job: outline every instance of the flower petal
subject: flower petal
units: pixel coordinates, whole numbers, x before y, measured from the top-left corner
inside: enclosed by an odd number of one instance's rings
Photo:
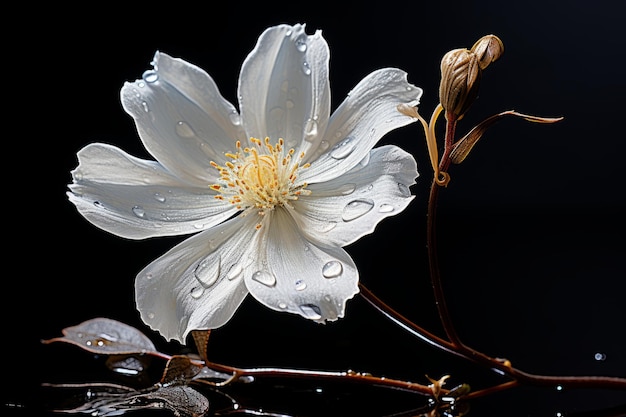
[[[153,60],[154,70],[145,71],[143,78],[131,83],[125,83],[121,91],[122,106],[135,120],[140,138],[148,151],[167,169],[185,181],[199,185],[204,185],[213,181],[215,170],[209,163],[212,159],[222,164],[225,152],[233,152],[236,140],[246,140],[241,120],[234,106],[222,97],[212,78],[201,69],[180,59],[175,59],[158,51]]]
[[[405,209],[414,197],[411,193],[409,187],[414,184],[418,175],[415,158],[395,145],[386,145],[372,150],[369,158],[363,159],[360,164],[338,178],[323,183],[313,184],[308,187],[311,192],[310,196],[301,196],[294,206],[298,216],[295,217],[304,233],[311,239],[334,245],[345,246],[365,235],[373,232],[378,222],[387,217],[398,214]]]
[[[328,77],[329,57],[329,47],[319,31],[310,36],[306,35],[304,25],[279,25],[268,29],[260,36],[256,46],[243,63],[239,84],[240,109],[247,133],[258,138],[270,137],[274,141],[283,137],[288,148],[294,148],[299,153],[317,145],[322,136],[317,133],[325,131],[330,112],[330,90]]]
[[[318,322],[332,321],[344,316],[345,302],[358,293],[358,271],[351,257],[340,247],[325,246],[308,241],[299,231],[294,220],[286,209],[278,209],[271,213],[271,220],[263,225],[265,232],[265,247],[261,249],[267,258],[257,261],[259,269],[253,273],[245,275],[245,281],[249,291],[259,301],[273,310],[290,312]]]
[[[79,165],[72,173],[74,183],[69,185],[69,199],[86,219],[95,225],[118,236],[134,239],[141,239],[154,236],[176,235],[194,233],[221,222],[234,214],[236,210],[234,206],[214,198],[215,193],[207,187],[196,187],[182,182],[156,162],[138,159],[113,146],[96,143],[87,146],[78,153]]]
[[[323,145],[314,153],[306,157],[312,163],[311,167],[302,173],[300,180],[312,183],[325,181],[339,176],[360,162],[383,136],[392,130],[411,123],[417,120],[399,112],[396,107],[402,103],[412,106],[417,105],[422,93],[421,89],[407,82],[405,71],[393,68],[386,68],[371,73],[358,84],[332,115],[324,137]]]
[[[187,335],[192,330],[210,329],[220,327],[229,320],[248,293],[243,278],[252,262],[248,252],[256,247],[254,220],[254,216],[239,216],[222,224],[193,236],[176,246],[142,270],[138,275],[135,282],[136,298],[137,307],[143,320],[153,329],[159,331],[166,339],[175,339],[184,344]]]

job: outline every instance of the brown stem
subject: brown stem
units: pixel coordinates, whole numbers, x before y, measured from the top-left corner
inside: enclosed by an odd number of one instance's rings
[[[403,390],[417,393],[429,396],[433,395],[432,387],[425,385],[406,381],[383,377],[374,376],[368,373],[363,373],[351,371],[345,371],[338,372],[294,369],[280,368],[239,368],[212,362],[206,362],[203,364],[211,369],[216,371],[233,374],[233,378],[226,382],[233,382],[244,377],[276,377],[301,378],[303,379],[314,378],[322,380],[333,380],[345,382],[347,381]]]
[[[433,178],[429,195],[427,217],[427,247],[429,263],[431,283],[434,293],[435,300],[441,322],[448,339],[456,346],[462,345],[454,327],[447,305],[440,276],[440,270],[438,261],[436,239],[436,218],[438,195],[440,186],[437,182],[437,178]],[[452,150],[453,140],[456,128],[456,116],[446,112],[446,130],[444,152],[442,156],[439,168],[441,172],[446,172],[449,165],[449,157]]]

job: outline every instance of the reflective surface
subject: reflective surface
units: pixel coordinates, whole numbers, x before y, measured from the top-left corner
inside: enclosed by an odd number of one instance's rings
[[[509,109],[540,116],[565,116],[564,122],[547,126],[506,119],[490,130],[463,164],[452,168],[450,185],[441,192],[438,241],[443,279],[453,320],[463,341],[490,356],[507,358],[519,369],[540,374],[626,376],[626,338],[623,334],[624,305],[624,181],[623,98],[626,94],[621,52],[625,45],[622,4],[574,2],[559,8],[540,1],[502,7],[496,2],[470,2],[449,6],[401,4],[383,8],[354,7],[345,13],[311,4],[283,7],[224,5],[225,9],[203,13],[175,8],[155,12],[146,8],[92,11],[56,8],[39,12],[60,18],[22,21],[25,34],[6,55],[12,99],[6,160],[16,162],[5,175],[10,232],[6,242],[3,315],[4,386],[2,415],[51,415],[46,409],[66,402],[65,394],[40,387],[41,383],[129,382],[130,376],[106,370],[102,359],[70,345],[42,345],[39,340],[60,336],[62,329],[95,317],[110,317],[141,329],[161,351],[171,355],[193,350],[166,341],[144,327],[134,307],[133,282],[137,271],[180,241],[177,237],[131,242],[108,235],[85,222],[64,195],[80,147],[95,141],[110,142],[139,157],[145,157],[131,120],[119,106],[119,88],[142,74],[157,49],[199,65],[214,77],[224,96],[234,103],[239,66],[264,28],[271,24],[306,22],[309,32],[321,28],[331,47],[330,79],[335,107],[363,75],[383,66],[397,66],[409,72],[409,81],[425,89],[420,111],[429,115],[437,103],[439,60],[450,49],[470,46],[480,35],[495,33],[504,41],[505,54],[485,72],[478,100],[459,125],[460,135],[488,116]],[[449,388],[465,382],[478,389],[504,381],[499,375],[438,350],[393,325],[358,296],[347,303],[347,318],[324,326],[270,311],[249,298],[229,324],[213,333],[209,353],[213,361],[239,367],[272,367],[359,372],[423,383],[450,373]],[[428,278],[425,242],[426,202],[431,175],[422,131],[415,124],[388,135],[382,142],[398,144],[415,155],[421,175],[414,190],[418,198],[404,213],[381,222],[375,233],[349,247],[366,286],[402,314],[435,333],[442,335]],[[429,405],[424,397],[380,388],[304,380],[271,380],[220,391],[202,390],[216,412],[236,402],[247,411],[272,415],[397,415]],[[624,413],[624,392],[523,387],[472,400],[468,416],[566,416]],[[166,416],[168,411],[141,410],[129,415]],[[160,363],[153,363],[149,381],[160,377]]]

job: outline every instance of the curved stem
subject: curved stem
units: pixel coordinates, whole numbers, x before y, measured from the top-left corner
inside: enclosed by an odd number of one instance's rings
[[[437,253],[436,236],[436,217],[438,196],[440,187],[435,176],[432,181],[429,195],[427,217],[427,247],[430,273],[431,283],[434,293],[435,300],[441,322],[448,339],[456,346],[462,345],[454,327],[447,305],[441,280]],[[451,152],[456,128],[456,116],[446,113],[446,121],[447,119],[444,152],[439,167],[439,172],[446,172],[449,165],[449,156]]]
[[[439,337],[412,322],[379,299],[361,283],[361,295],[389,319],[419,338],[436,347],[489,368],[504,376],[508,376],[511,380],[504,383],[468,394],[466,397],[478,397],[517,386],[523,383],[538,386],[547,386],[565,388],[593,388],[626,389],[626,378],[598,376],[552,376],[531,374],[512,367],[509,362],[490,357],[464,344],[460,339],[456,331],[448,309],[442,283],[437,252],[436,237],[436,216],[440,185],[436,171],[431,185],[428,203],[427,222],[427,247],[431,282],[440,319],[448,340]],[[447,120],[444,150],[439,166],[439,172],[446,173],[451,163],[450,156],[453,148],[456,125],[458,120],[455,116],[447,111],[445,115]],[[435,120],[433,118],[428,134],[433,135],[432,128]]]
[[[430,396],[434,395],[430,386],[406,381],[383,377],[377,377],[370,374],[351,371],[342,371],[338,372],[280,368],[239,368],[213,362],[204,362],[204,365],[213,370],[226,373],[230,373],[234,376],[225,382],[229,383],[245,377],[276,377],[301,378],[305,379],[310,378],[333,380],[345,382],[347,381],[403,390]]]

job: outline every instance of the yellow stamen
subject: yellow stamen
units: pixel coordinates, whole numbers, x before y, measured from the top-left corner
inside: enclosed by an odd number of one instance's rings
[[[210,188],[220,193],[215,198],[228,201],[246,214],[251,210],[256,210],[259,215],[264,215],[266,211],[279,206],[285,206],[292,207],[291,202],[296,200],[302,195],[309,195],[311,190],[306,190],[307,184],[298,182],[298,177],[301,170],[308,168],[310,164],[300,165],[305,156],[304,152],[299,153],[297,160],[293,160],[295,149],[284,150],[284,140],[280,139],[273,145],[268,137],[263,141],[256,138],[250,138],[250,143],[255,146],[242,148],[239,140],[236,144],[237,151],[233,153],[226,153],[225,156],[230,159],[221,165],[211,161],[211,165],[220,172],[219,184],[210,185]],[[255,228],[261,228],[260,222]]]

